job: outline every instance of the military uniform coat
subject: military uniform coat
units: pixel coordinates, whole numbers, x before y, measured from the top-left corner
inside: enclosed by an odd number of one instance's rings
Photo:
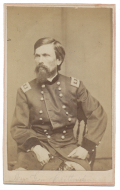
[[[38,84],[36,79],[24,84],[21,88],[18,89],[16,102],[16,106],[14,114],[11,128],[11,132],[12,136],[16,141],[19,148],[24,151],[28,151],[32,147],[36,145],[40,145],[46,148],[50,152],[52,156],[56,156],[63,160],[69,160],[78,163],[83,166],[86,170],[90,170],[90,167],[86,158],[85,160],[74,158],[68,158],[67,155],[73,150],[79,146],[77,140],[74,136],[73,131],[74,126],[77,119],[81,118],[79,110],[81,106],[87,121],[87,127],[88,131],[85,133],[82,146],[90,152],[94,151],[96,145],[98,145],[101,140],[104,133],[106,127],[107,119],[106,114],[99,102],[95,98],[91,96],[89,92],[85,87],[82,82],[77,79],[68,77],[58,74],[53,80],[52,82],[47,82],[44,84]]]

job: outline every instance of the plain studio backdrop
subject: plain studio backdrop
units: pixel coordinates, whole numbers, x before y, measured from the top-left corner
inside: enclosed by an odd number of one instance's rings
[[[101,143],[97,149],[97,158],[108,158],[112,157],[112,8],[99,8],[57,7],[21,7],[11,6],[7,8],[7,111],[8,139],[7,143],[8,147],[8,161],[15,161],[17,153],[16,144],[12,138],[10,132],[10,128],[16,102],[16,96],[17,90],[22,84],[35,78],[34,67],[35,69],[34,56],[34,44],[39,38],[46,37],[52,37],[61,42],[65,48],[66,54],[65,60],[62,65],[61,74],[75,77],[83,81],[84,84],[90,92],[103,106],[108,116],[108,122],[106,131]]]

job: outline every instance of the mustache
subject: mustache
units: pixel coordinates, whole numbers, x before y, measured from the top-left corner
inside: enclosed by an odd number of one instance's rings
[[[46,70],[48,72],[49,71],[47,66],[43,65],[44,64],[40,64],[36,66],[35,71],[37,73],[38,73],[40,68],[42,68]]]

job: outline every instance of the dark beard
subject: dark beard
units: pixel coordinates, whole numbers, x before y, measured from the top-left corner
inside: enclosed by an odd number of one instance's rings
[[[42,84],[46,82],[47,82],[47,78],[51,78],[50,77],[53,72],[54,71],[50,72],[49,68],[43,65],[37,65],[35,69],[35,70],[37,77],[37,83],[41,83]]]

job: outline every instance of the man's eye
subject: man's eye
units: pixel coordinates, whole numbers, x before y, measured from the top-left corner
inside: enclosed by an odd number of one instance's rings
[[[43,54],[44,58],[45,57],[49,56],[49,54]]]
[[[35,55],[35,58],[38,58],[39,56],[40,55]]]

